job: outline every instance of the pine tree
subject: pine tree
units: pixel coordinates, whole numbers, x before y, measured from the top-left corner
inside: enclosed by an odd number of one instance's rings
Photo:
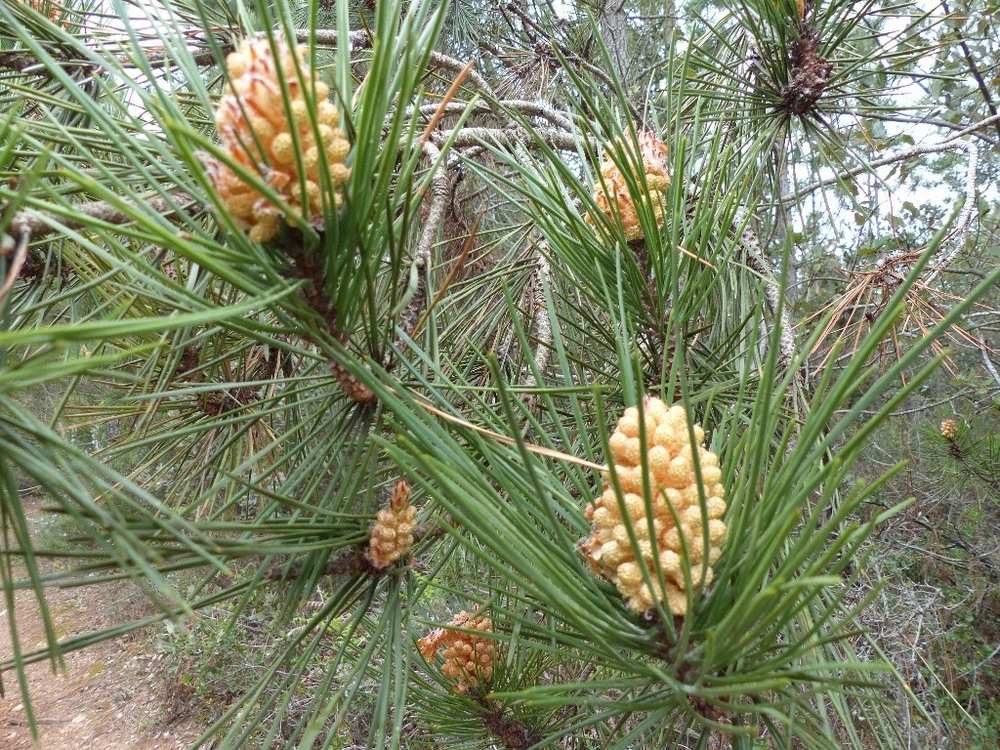
[[[274,628],[289,633],[264,669],[205,732],[217,747],[710,747],[896,747],[901,740],[890,695],[903,688],[889,663],[855,655],[862,547],[875,526],[902,505],[859,525],[855,511],[879,486],[851,486],[850,466],[872,431],[939,363],[932,347],[1000,277],[995,268],[887,364],[874,362],[924,281],[962,239],[975,196],[956,195],[954,216],[905,266],[851,345],[851,360],[811,373],[809,354],[843,321],[844,307],[794,329],[789,294],[798,266],[786,224],[791,204],[829,174],[789,158],[792,145],[805,143],[836,172],[872,166],[841,147],[839,118],[852,108],[891,111],[893,76],[920,63],[934,19],[900,4],[748,0],[665,25],[674,35],[638,45],[643,26],[628,2],[566,8],[522,2],[223,3],[212,0],[111,4],[127,28],[112,34],[99,4],[0,1],[0,227],[4,278],[0,340],[0,508],[6,551],[0,569],[8,610],[18,585],[33,588],[46,623],[48,587],[129,579],[157,605],[157,614],[66,644],[49,628],[45,650],[18,643],[3,667],[21,676],[27,663],[166,620],[224,608],[232,626],[269,591]],[[50,569],[33,547],[18,489],[30,482],[77,525],[83,538]],[[64,389],[48,414],[26,408],[25,395],[43,385]],[[896,52],[879,46],[879,24],[892,24]]]

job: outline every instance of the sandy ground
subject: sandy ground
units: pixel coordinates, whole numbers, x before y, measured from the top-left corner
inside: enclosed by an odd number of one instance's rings
[[[201,734],[198,727],[176,714],[177,701],[171,699],[171,683],[163,671],[159,656],[152,652],[151,636],[148,632],[105,642],[64,655],[64,669],[54,673],[50,660],[28,666],[30,695],[39,733],[39,744],[32,743],[24,702],[13,670],[1,674],[5,696],[0,699],[0,749],[11,750],[164,750],[187,747]],[[50,590],[47,601],[59,638],[96,631],[136,614],[134,608],[146,606],[123,585]],[[34,594],[28,590],[16,593],[15,616],[22,650],[29,651],[45,646],[45,634]],[[10,658],[13,653],[10,630],[10,617],[5,600],[0,596],[0,662]]]

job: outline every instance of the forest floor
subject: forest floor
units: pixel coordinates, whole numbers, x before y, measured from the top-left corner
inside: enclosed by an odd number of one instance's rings
[[[154,632],[142,631],[65,654],[64,667],[54,672],[51,660],[39,661],[27,667],[31,703],[39,734],[39,744],[33,744],[24,703],[14,671],[2,674],[4,697],[0,697],[0,748],[7,750],[170,750],[187,747],[201,734],[201,728],[177,709],[178,702],[172,695],[174,688],[155,649]],[[126,582],[111,585],[47,590],[47,603],[59,639],[98,631],[124,619],[149,614],[148,605]],[[31,591],[17,591],[14,611],[21,650],[32,651],[45,646],[45,633],[36,600]],[[6,601],[0,598],[0,662],[10,658],[13,653],[10,630],[10,615]],[[36,531],[44,522],[36,505],[25,508]]]

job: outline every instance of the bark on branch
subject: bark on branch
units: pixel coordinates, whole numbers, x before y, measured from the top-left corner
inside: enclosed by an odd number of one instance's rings
[[[741,243],[744,249],[744,257],[749,268],[759,276],[764,286],[768,304],[776,315],[780,312],[779,323],[780,327],[778,368],[780,372],[787,372],[794,360],[795,350],[795,342],[793,334],[793,326],[789,313],[789,306],[783,298],[783,293],[764,254],[756,235],[748,225],[743,228]]]
[[[10,230],[14,236],[28,235],[30,243],[61,231],[81,229],[99,223],[111,225],[123,225],[132,221],[137,211],[149,211],[163,216],[167,216],[199,206],[191,197],[183,193],[174,193],[141,201],[123,200],[119,206],[107,201],[98,201],[74,204],[65,207],[65,212],[20,210],[11,221]]]
[[[321,575],[325,576],[366,574],[374,576],[384,576],[398,570],[398,564],[383,568],[375,567],[365,554],[368,544],[356,544],[329,559],[325,565]],[[264,575],[265,579],[278,581],[296,578],[302,574],[303,566],[300,562],[284,565],[274,565]],[[414,545],[426,540],[434,540],[444,535],[445,531],[441,526],[430,523],[417,524],[413,532],[413,541]]]

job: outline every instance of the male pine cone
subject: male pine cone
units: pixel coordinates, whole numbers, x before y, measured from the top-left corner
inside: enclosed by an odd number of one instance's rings
[[[474,616],[463,610],[452,618],[448,628],[437,628],[418,640],[418,645],[425,660],[432,661],[441,646],[446,647],[442,654],[443,662],[441,668],[442,676],[457,681],[455,688],[457,692],[464,693],[474,686],[487,684],[493,679],[494,645],[492,639],[450,629],[457,628],[486,633],[493,633],[492,619],[481,615]]]
[[[635,182],[644,190],[641,200],[648,201],[657,225],[662,228],[664,221],[664,205],[667,199],[667,189],[671,183],[669,174],[668,147],[651,132],[639,132],[638,137],[638,160],[633,154],[634,148],[624,139],[605,148],[605,158],[601,164],[601,178],[595,183],[593,197],[599,210],[613,222],[620,221],[626,240],[633,241],[644,237],[638,211],[628,186],[631,180]],[[630,181],[611,157],[619,148],[626,154],[632,163],[627,169],[633,173]],[[585,218],[588,223],[595,223],[594,217],[588,213]],[[642,178],[636,172],[637,167],[642,170]]]
[[[634,612],[645,613],[664,600],[672,615],[685,615],[688,607],[688,585],[695,592],[710,584],[714,573],[709,566],[702,575],[703,564],[716,562],[727,529],[722,519],[726,506],[717,455],[703,447],[704,431],[697,424],[693,428],[695,444],[691,443],[686,411],[682,405],[667,406],[658,398],[647,397],[644,404],[645,444],[640,437],[640,413],[634,406],[626,410],[608,442],[622,496],[609,484],[611,472],[605,472],[606,485],[601,496],[586,508],[586,518],[594,524],[592,534],[581,546],[593,570],[611,580]],[[647,501],[644,495],[643,454],[646,460],[652,517],[647,514]],[[693,461],[696,449],[702,482],[700,486]],[[657,575],[653,541],[654,537],[662,579]],[[638,543],[634,546],[629,538],[629,525]],[[648,571],[650,583],[646,583],[643,567]],[[704,511],[700,500],[703,491],[705,499]]]
[[[278,60],[274,57],[269,39],[243,40],[237,50],[229,55],[226,62],[230,83],[216,110],[216,123],[223,146],[233,161],[251,173],[256,173],[292,210],[283,217],[288,224],[295,224],[302,215],[317,229],[324,229],[321,168],[325,159],[327,176],[334,189],[332,199],[335,207],[342,203],[341,187],[347,182],[351,170],[343,163],[351,147],[339,129],[340,113],[328,99],[331,90],[323,81],[314,81],[304,64],[305,48],[290,50],[284,42],[276,42]],[[249,229],[249,239],[264,243],[278,234],[283,211],[228,166],[209,156],[206,160],[206,171],[226,210],[241,228]]]
[[[413,533],[416,523],[417,510],[410,504],[410,492],[407,483],[401,480],[395,486],[389,508],[380,510],[374,523],[371,528],[367,556],[372,565],[379,570],[386,568],[409,554],[413,544]]]

